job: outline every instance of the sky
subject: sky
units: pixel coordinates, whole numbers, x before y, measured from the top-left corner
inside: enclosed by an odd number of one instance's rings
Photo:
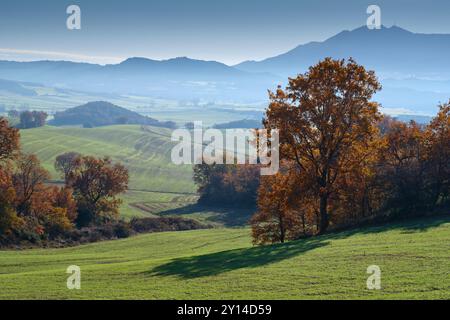
[[[128,0],[83,0],[79,1],[53,0],[0,0],[0,60],[61,60],[82,61],[102,64],[117,63],[129,57],[145,57],[158,60],[184,56],[197,59],[218,61],[231,65],[247,60],[260,60],[283,53],[299,45],[312,41],[322,41],[344,30],[352,30],[365,24],[368,16],[365,9],[372,4],[380,5],[382,22],[386,27],[395,24],[410,31],[424,33],[450,33],[450,1],[446,0],[292,0]],[[78,5],[81,10],[81,30],[67,30],[66,23],[68,16],[66,10],[69,5]]]

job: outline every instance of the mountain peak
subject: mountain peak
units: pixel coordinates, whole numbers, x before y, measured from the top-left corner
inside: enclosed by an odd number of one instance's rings
[[[362,26],[357,28],[356,29],[343,31],[332,37],[330,39],[337,37],[340,35],[345,34],[357,34],[364,33],[362,34],[379,33],[384,33],[388,34],[397,33],[412,34],[412,32],[400,27],[396,25],[393,25],[389,27],[384,25],[381,25],[380,29],[370,29],[365,25]]]
[[[352,57],[358,62],[384,76],[393,74],[406,76],[413,74],[428,77],[438,74],[446,78],[450,74],[447,70],[450,64],[446,55],[450,47],[450,34],[426,34],[412,32],[396,25],[388,26],[384,25],[379,29],[370,29],[365,25],[355,29],[343,31],[322,42],[311,42],[300,45],[289,51],[280,55],[256,62],[245,62],[235,66],[240,70],[251,72],[266,72],[283,76],[291,76],[306,71],[308,67],[327,57],[332,57],[336,59],[345,59]]]
[[[122,65],[133,65],[146,63],[153,62],[156,60],[147,59],[149,58],[139,57],[131,57],[125,60],[120,63]]]

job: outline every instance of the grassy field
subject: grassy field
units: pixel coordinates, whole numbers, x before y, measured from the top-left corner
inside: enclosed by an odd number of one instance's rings
[[[0,251],[0,299],[207,299],[434,299],[450,299],[450,262],[449,255],[450,233],[450,218],[434,218],[351,231],[277,245],[261,247],[252,247],[248,229],[219,229],[151,234],[119,240],[61,249],[38,249],[19,251]],[[81,266],[81,290],[68,290],[66,286],[66,268],[70,265]],[[369,265],[378,265],[381,269],[381,290],[367,290],[366,285],[366,270]]]
[[[60,177],[54,169],[54,161],[57,156],[68,151],[75,151],[85,155],[104,156],[109,156],[114,160],[122,163],[130,170],[130,191],[123,197],[124,203],[121,212],[124,217],[139,216],[150,216],[158,212],[189,204],[195,201],[195,186],[192,180],[192,166],[188,165],[178,166],[171,164],[170,155],[173,144],[170,139],[172,131],[162,128],[150,128],[150,131],[142,131],[139,126],[111,126],[91,129],[46,127],[21,131],[22,148],[26,152],[37,154],[43,165],[52,175],[52,179],[60,182]],[[146,205],[147,209],[141,210],[142,204]]]
[[[171,163],[170,154],[174,144],[171,140],[171,130],[162,128],[149,127],[144,131],[138,126],[128,125],[124,126],[112,126],[89,129],[64,127],[60,128],[48,126],[41,128],[21,130],[21,140],[22,148],[25,152],[37,154],[43,166],[51,173],[53,181],[57,183],[62,183],[60,175],[54,169],[55,158],[59,155],[71,151],[75,151],[85,155],[104,156],[109,156],[115,161],[122,162],[130,171],[130,190],[122,196],[123,204],[121,208],[121,214],[124,218],[139,217],[149,217],[157,215],[179,215],[217,226],[233,226],[246,224],[252,212],[248,210],[227,210],[204,208],[194,205],[197,200],[196,188],[192,179],[193,170],[191,165],[176,166]]]
[[[250,211],[203,208],[195,204],[197,197],[192,179],[192,166],[172,166],[170,159],[171,142],[169,130],[158,128],[143,132],[139,126],[114,126],[92,129],[62,128],[48,127],[21,131],[23,150],[37,154],[56,182],[60,179],[53,167],[55,156],[68,151],[76,151],[86,155],[111,156],[113,160],[123,162],[130,170],[130,190],[123,198],[122,216],[129,218],[133,216],[179,215],[215,225],[217,229],[150,234],[119,240],[61,249],[38,249],[15,251],[0,251],[0,299],[273,299],[450,299],[450,218],[432,218],[344,232],[278,245],[259,247],[252,247],[249,228],[242,227],[251,215]],[[66,268],[71,265],[81,266],[82,290],[67,290],[66,285]],[[382,272],[381,290],[368,290],[366,286],[368,265],[378,265]]]

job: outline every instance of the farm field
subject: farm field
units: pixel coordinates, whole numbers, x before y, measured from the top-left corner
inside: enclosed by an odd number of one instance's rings
[[[176,215],[194,219],[215,226],[233,226],[246,224],[253,211],[241,209],[219,209],[204,208],[195,204],[198,198],[192,178],[192,165],[177,166],[171,163],[170,154],[174,144],[171,140],[171,130],[158,127],[147,127],[145,131],[139,126],[131,125],[116,126],[100,127],[89,129],[66,127],[61,128],[48,126],[34,129],[21,130],[21,144],[24,152],[37,154],[44,168],[50,172],[54,183],[62,183],[61,176],[54,170],[54,163],[57,156],[66,152],[75,151],[84,155],[109,156],[115,161],[122,163],[130,170],[130,188],[122,197],[121,215],[127,219],[134,217],[149,217],[157,215]]]
[[[178,166],[171,164],[170,155],[173,144],[170,139],[172,133],[169,129],[149,127],[146,131],[141,130],[140,126],[133,126],[115,126],[95,128],[91,129],[46,127],[26,130],[21,130],[22,148],[25,152],[37,154],[42,164],[51,174],[54,182],[58,183],[62,182],[59,175],[54,168],[55,158],[60,154],[71,151],[75,151],[84,155],[109,156],[115,161],[122,162],[130,171],[130,189],[123,197],[124,204],[121,211],[122,215],[128,218],[134,216],[149,216],[160,211],[194,203],[196,199],[195,186],[192,180],[192,166],[188,165]]]
[[[125,239],[61,249],[37,249],[18,251],[0,251],[0,299],[450,299],[450,286],[448,253],[450,240],[450,217],[425,219],[349,231],[276,245],[260,247],[252,247],[250,237],[250,230],[246,228],[217,229],[149,234]],[[81,269],[81,290],[68,290],[66,286],[66,268],[70,265],[78,265]],[[381,290],[370,290],[366,289],[367,267],[376,264],[382,271]]]

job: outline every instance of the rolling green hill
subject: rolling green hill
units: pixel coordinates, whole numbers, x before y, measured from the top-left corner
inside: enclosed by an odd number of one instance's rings
[[[195,186],[192,180],[192,169],[191,165],[179,166],[173,165],[170,160],[170,155],[173,144],[170,139],[172,131],[164,128],[148,127],[143,131],[140,126],[126,125],[87,129],[63,127],[64,128],[50,127],[21,130],[21,143],[24,151],[37,154],[43,165],[52,174],[52,178],[57,182],[61,182],[59,176],[56,172],[53,165],[56,157],[64,152],[75,151],[85,155],[104,156],[109,156],[115,161],[120,161],[130,170],[130,191],[123,197],[124,203],[122,213],[125,217],[136,216],[148,216],[160,210],[171,209],[196,201]],[[144,203],[154,209],[147,210],[140,205]],[[159,206],[150,206],[156,202]]]
[[[54,119],[50,121],[50,124],[57,126],[82,126],[91,128],[94,127],[122,124],[153,125],[152,126],[171,128],[173,124],[166,122],[159,122],[158,120],[144,116],[138,113],[121,107],[105,101],[95,101],[59,112],[55,113]]]
[[[339,299],[450,299],[449,259],[450,221],[449,217],[426,219],[350,231],[277,245],[261,247],[252,247],[249,229],[217,229],[150,234],[119,240],[61,249],[38,249],[18,251],[0,251],[0,299]],[[66,268],[71,265],[78,265],[81,269],[81,290],[68,290],[66,286]],[[378,265],[381,269],[381,290],[370,290],[366,289],[367,269],[371,265]]]

